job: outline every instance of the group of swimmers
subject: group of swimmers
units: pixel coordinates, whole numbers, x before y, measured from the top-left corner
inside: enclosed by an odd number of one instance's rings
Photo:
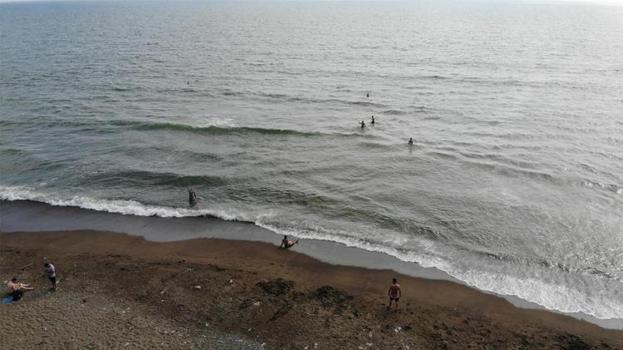
[[[375,119],[373,115],[372,114],[370,124],[373,125],[375,124]],[[366,126],[365,122],[362,120],[360,123],[362,129],[364,129]]]
[[[3,300],[8,297],[10,303],[19,301],[23,297],[24,293],[35,289],[31,285],[24,283],[18,282],[17,277],[13,277],[11,280],[6,283],[6,292],[4,296],[3,295]],[[57,285],[56,273],[56,269],[54,265],[46,261],[44,264],[44,270],[46,275],[50,281],[52,285],[49,291],[56,291]]]
[[[360,123],[361,129],[364,129],[366,126],[365,121],[362,120]],[[373,125],[375,125],[375,118],[372,114],[370,124]],[[413,141],[412,137],[411,137],[408,142],[408,145],[411,146],[413,145]]]

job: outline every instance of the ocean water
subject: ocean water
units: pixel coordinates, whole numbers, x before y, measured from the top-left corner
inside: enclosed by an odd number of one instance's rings
[[[502,294],[515,295],[554,310],[585,313],[604,319],[623,316],[623,8],[596,5],[482,2],[282,2],[105,1],[0,4],[0,200],[32,201],[133,215],[173,217],[215,216],[227,220],[249,221],[274,231],[306,239],[331,240],[438,268],[475,287]],[[200,198],[195,207],[188,206],[186,189],[195,188]]]

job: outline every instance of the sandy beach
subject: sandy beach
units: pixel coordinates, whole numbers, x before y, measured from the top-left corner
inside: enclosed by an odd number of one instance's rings
[[[274,245],[256,242],[201,239],[161,243],[121,234],[88,231],[37,233],[4,233],[0,235],[0,272],[2,281],[15,276],[36,288],[16,304],[2,305],[4,318],[16,321],[0,330],[0,343],[8,348],[49,349],[167,348],[176,349],[228,348],[357,349],[588,349],[592,348],[609,349],[623,348],[623,332],[603,329],[592,324],[548,311],[519,309],[505,300],[452,282],[429,280],[404,276],[391,271],[329,265],[299,253],[279,249]],[[387,310],[386,291],[393,277],[398,278],[404,293],[398,310]],[[58,292],[48,292],[49,283],[42,273],[43,256],[57,265],[60,282]]]

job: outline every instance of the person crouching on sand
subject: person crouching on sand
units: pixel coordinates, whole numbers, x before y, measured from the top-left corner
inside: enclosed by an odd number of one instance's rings
[[[398,303],[399,299],[401,296],[401,289],[399,284],[398,283],[396,278],[395,277],[392,281],[392,285],[389,287],[388,291],[388,295],[390,300],[389,302],[388,309],[390,309],[393,301],[395,304],[396,310],[398,307]]]
[[[14,277],[7,284],[7,295],[11,296],[13,302],[20,300],[22,298],[25,291],[30,291],[34,289],[30,286],[30,285],[22,283],[18,283],[17,279],[18,278]]]
[[[284,237],[281,242],[280,248],[287,249],[291,248],[293,246],[297,243],[298,243],[298,240],[293,241],[289,240],[288,239],[287,235],[284,235]]]
[[[55,291],[57,286],[55,266],[53,264],[46,262],[44,265],[46,275],[52,284],[52,286],[51,290]]]

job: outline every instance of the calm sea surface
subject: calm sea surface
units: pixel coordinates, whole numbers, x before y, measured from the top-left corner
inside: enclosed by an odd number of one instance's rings
[[[0,3],[0,200],[27,200],[135,215],[182,216],[214,215],[229,220],[245,220],[281,233],[340,242],[441,269],[474,286],[499,293],[516,295],[555,310],[584,312],[600,318],[623,318],[623,7],[576,5],[453,3],[297,2],[127,2]],[[198,205],[189,208],[186,190],[190,186],[199,193]]]

